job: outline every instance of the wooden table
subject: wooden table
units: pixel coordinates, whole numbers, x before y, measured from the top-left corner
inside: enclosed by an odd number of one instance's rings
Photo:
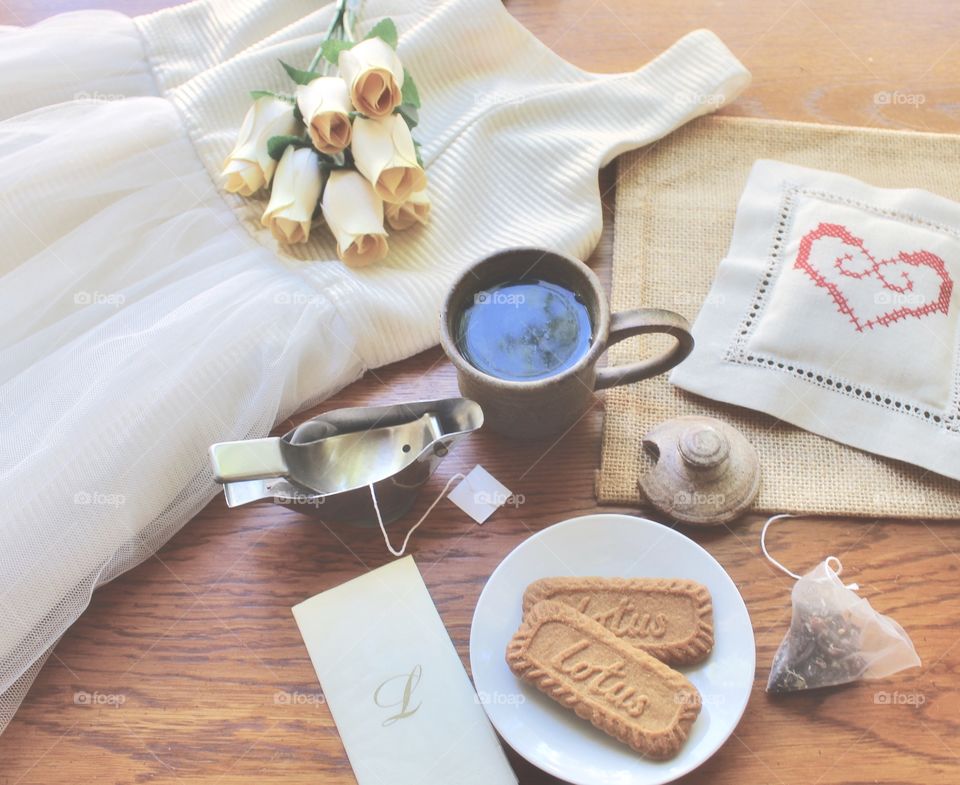
[[[355,781],[289,609],[294,603],[388,561],[379,532],[329,528],[272,506],[228,511],[219,497],[153,558],[96,593],[86,614],[65,635],[0,742],[0,785],[114,783],[351,783]],[[891,680],[775,699],[763,692],[770,661],[788,623],[791,580],[769,566],[758,552],[760,518],[752,517],[730,530],[685,532],[708,549],[732,575],[753,615],[759,665],[752,700],[733,738],[704,767],[681,782],[725,784],[960,783],[960,557],[960,528],[947,523],[814,520],[785,524],[770,537],[781,560],[803,571],[831,552],[841,557],[865,596],[908,628],[924,665]],[[693,27],[713,28],[754,72],[755,83],[727,114],[951,132],[960,132],[960,50],[954,1],[764,0],[735,3],[614,0],[510,0],[507,8],[548,45],[583,67],[598,71],[626,70],[643,63]],[[551,447],[516,445],[482,432],[456,447],[407,520],[416,520],[450,474],[481,463],[526,501],[501,510],[483,527],[476,526],[449,503],[441,503],[413,541],[413,552],[457,649],[466,664],[470,621],[478,595],[496,563],[525,538],[558,520],[598,510],[591,488],[599,454],[602,410],[599,406],[563,439]],[[453,371],[437,349],[367,375],[321,408],[457,394]],[[169,4],[169,0],[0,0],[0,23],[27,24],[60,10],[99,5],[138,13]],[[512,756],[520,781],[525,784],[554,781]],[[615,178],[613,170],[602,173],[606,223],[610,227]],[[590,263],[609,278],[609,232]]]

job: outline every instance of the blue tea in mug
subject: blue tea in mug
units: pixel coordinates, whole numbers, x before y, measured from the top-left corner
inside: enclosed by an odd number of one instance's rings
[[[457,344],[468,361],[479,370],[494,377],[512,381],[534,381],[552,376],[574,365],[588,350],[592,342],[592,328],[588,308],[577,294],[555,283],[535,279],[515,282],[506,282],[476,293],[472,304],[466,308],[460,318],[457,331]]]

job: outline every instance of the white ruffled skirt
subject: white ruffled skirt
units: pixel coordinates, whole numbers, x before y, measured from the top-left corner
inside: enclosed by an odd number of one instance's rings
[[[0,447],[0,619],[0,731],[10,719],[32,679],[37,654],[50,648],[88,603],[92,589],[148,557],[209,501],[214,491],[207,462],[207,446],[218,440],[262,435],[297,408],[323,398],[361,373],[361,365],[335,312],[313,286],[283,264],[240,225],[197,156],[174,106],[154,90],[135,26],[123,15],[85,13],[62,16],[27,30],[0,28]]]

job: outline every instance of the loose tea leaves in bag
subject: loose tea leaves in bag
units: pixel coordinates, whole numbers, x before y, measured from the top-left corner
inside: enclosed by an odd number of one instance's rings
[[[920,660],[908,635],[896,621],[875,611],[869,601],[856,595],[855,585],[845,586],[839,578],[839,560],[829,557],[799,579],[792,592],[792,618],[790,628],[775,654],[767,686],[767,692],[782,693],[837,685],[864,679],[879,679],[920,664]]]

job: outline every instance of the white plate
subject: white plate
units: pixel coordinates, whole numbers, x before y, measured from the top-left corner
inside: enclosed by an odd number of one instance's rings
[[[688,773],[708,759],[731,735],[745,710],[752,688],[755,666],[755,644],[750,618],[737,588],[717,561],[689,538],[661,524],[627,515],[597,514],[568,520],[548,528],[524,541],[507,556],[490,577],[478,601],[471,628],[470,655],[474,684],[490,720],[505,741],[518,753],[540,769],[575,785],[660,785]],[[703,708],[679,754],[669,761],[649,761],[515,677],[505,663],[505,647],[521,622],[521,597],[529,582],[547,576],[672,577],[695,579],[707,586],[713,598],[715,647],[703,664],[681,669],[702,694]]]

